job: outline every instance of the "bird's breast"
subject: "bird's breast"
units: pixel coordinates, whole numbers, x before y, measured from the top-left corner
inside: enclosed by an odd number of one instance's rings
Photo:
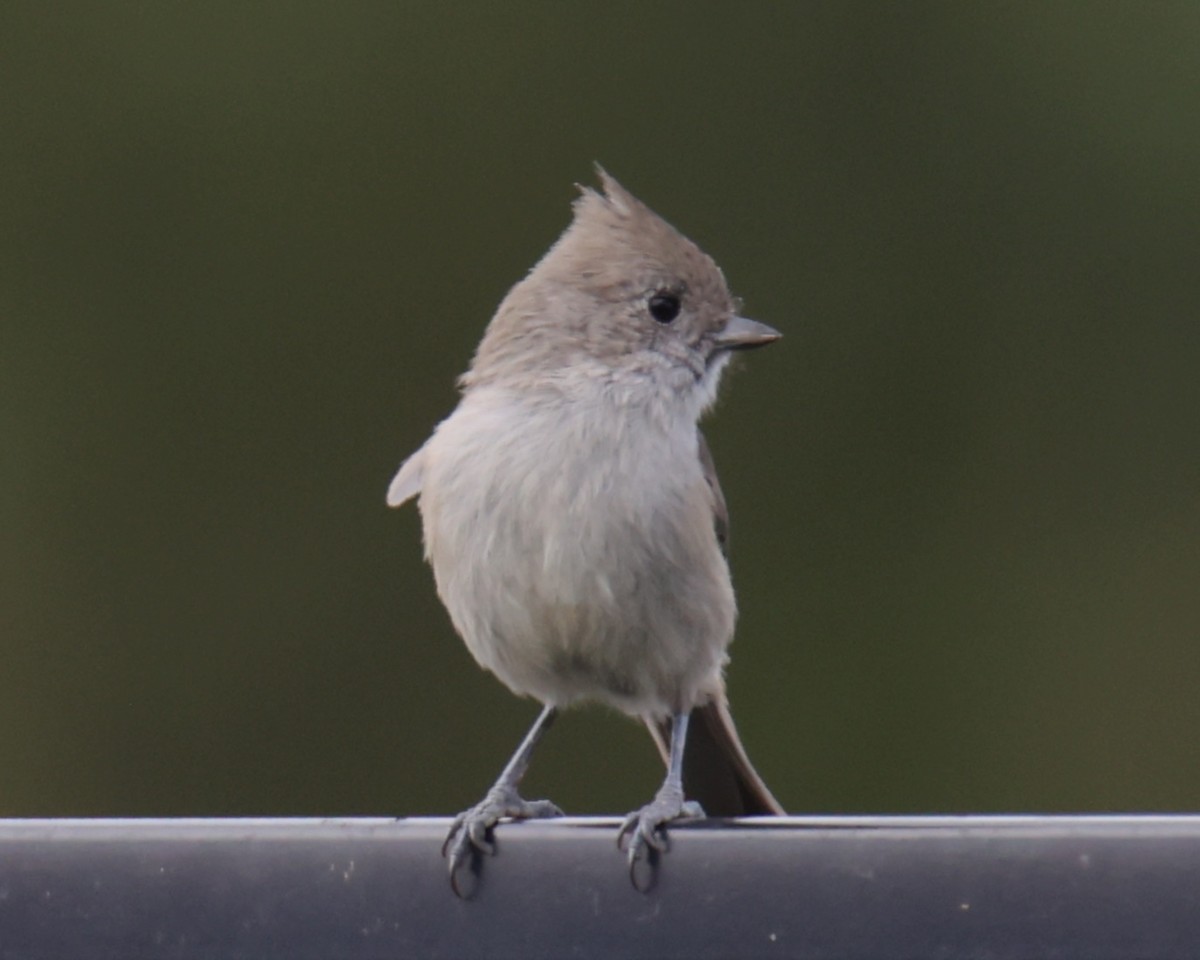
[[[690,697],[718,671],[733,628],[734,605],[728,572],[712,528],[711,506],[697,457],[695,424],[597,402],[536,403],[470,395],[438,429],[429,446],[421,502],[428,556],[450,615],[474,656],[513,688],[552,703],[592,696],[636,710]]]

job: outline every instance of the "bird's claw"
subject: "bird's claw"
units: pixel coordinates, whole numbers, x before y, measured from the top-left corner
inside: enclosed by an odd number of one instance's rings
[[[447,858],[451,884],[456,894],[463,896],[458,884],[459,871],[478,854],[494,855],[493,829],[500,819],[508,817],[515,820],[552,818],[563,816],[563,811],[555,804],[547,800],[526,801],[518,795],[515,788],[495,787],[478,804],[456,816],[442,846],[442,855]]]
[[[681,791],[663,788],[651,803],[628,815],[623,822],[617,837],[618,848],[626,851],[631,873],[640,860],[648,858],[651,851],[664,854],[669,847],[665,827],[669,822],[705,818],[705,812],[698,802],[685,800]]]

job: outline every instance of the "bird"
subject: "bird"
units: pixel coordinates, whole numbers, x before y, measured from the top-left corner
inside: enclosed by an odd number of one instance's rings
[[[494,853],[494,829],[500,820],[558,817],[563,811],[549,800],[525,800],[518,789],[538,743],[564,707],[598,701],[644,722],[663,758],[667,774],[652,801],[625,817],[616,837],[630,868],[667,850],[666,826],[698,817],[783,814],[783,808],[754,769],[734,727],[723,678],[737,613],[727,558],[728,513],[709,447],[697,424],[716,399],[719,380],[733,353],[774,343],[781,333],[743,315],[715,261],[596,165],[600,189],[579,185],[570,224],[549,250],[501,301],[459,383],[460,401],[420,448],[403,462],[386,493],[390,507],[418,499],[426,558],[451,621],[475,660],[515,693],[543,705],[533,726],[483,799],[454,818],[443,848],[456,893],[459,869],[480,855]]]

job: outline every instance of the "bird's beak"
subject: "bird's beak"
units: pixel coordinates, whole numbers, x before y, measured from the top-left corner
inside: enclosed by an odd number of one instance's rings
[[[736,315],[730,318],[723,330],[716,335],[715,344],[718,349],[737,350],[756,348],[778,340],[783,335],[773,328],[763,323]]]

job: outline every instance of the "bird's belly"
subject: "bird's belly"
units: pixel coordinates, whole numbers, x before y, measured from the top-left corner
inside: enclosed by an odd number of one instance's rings
[[[662,567],[687,562],[687,558],[657,556],[641,547],[624,558],[607,548],[591,550],[579,539],[560,540],[557,531],[527,527],[520,547],[485,549],[489,534],[485,524],[474,532],[479,551],[473,550],[448,573],[434,562],[440,593],[473,656],[515,691],[549,703],[564,704],[581,699],[598,699],[634,713],[663,713],[689,706],[719,673],[732,628],[732,599],[728,616],[710,599],[689,608],[687,598],[695,575],[666,577]],[[719,583],[705,593],[722,590]]]
[[[421,496],[427,549],[443,601],[474,658],[513,690],[559,706],[580,699],[597,699],[634,714],[662,714],[690,707],[716,690],[736,611],[728,571],[716,541],[702,488],[688,478],[674,478],[656,461],[662,450],[643,450],[640,456],[589,457],[576,463],[536,446],[488,444],[492,464],[476,444],[469,461],[447,456],[436,467],[435,497]]]

